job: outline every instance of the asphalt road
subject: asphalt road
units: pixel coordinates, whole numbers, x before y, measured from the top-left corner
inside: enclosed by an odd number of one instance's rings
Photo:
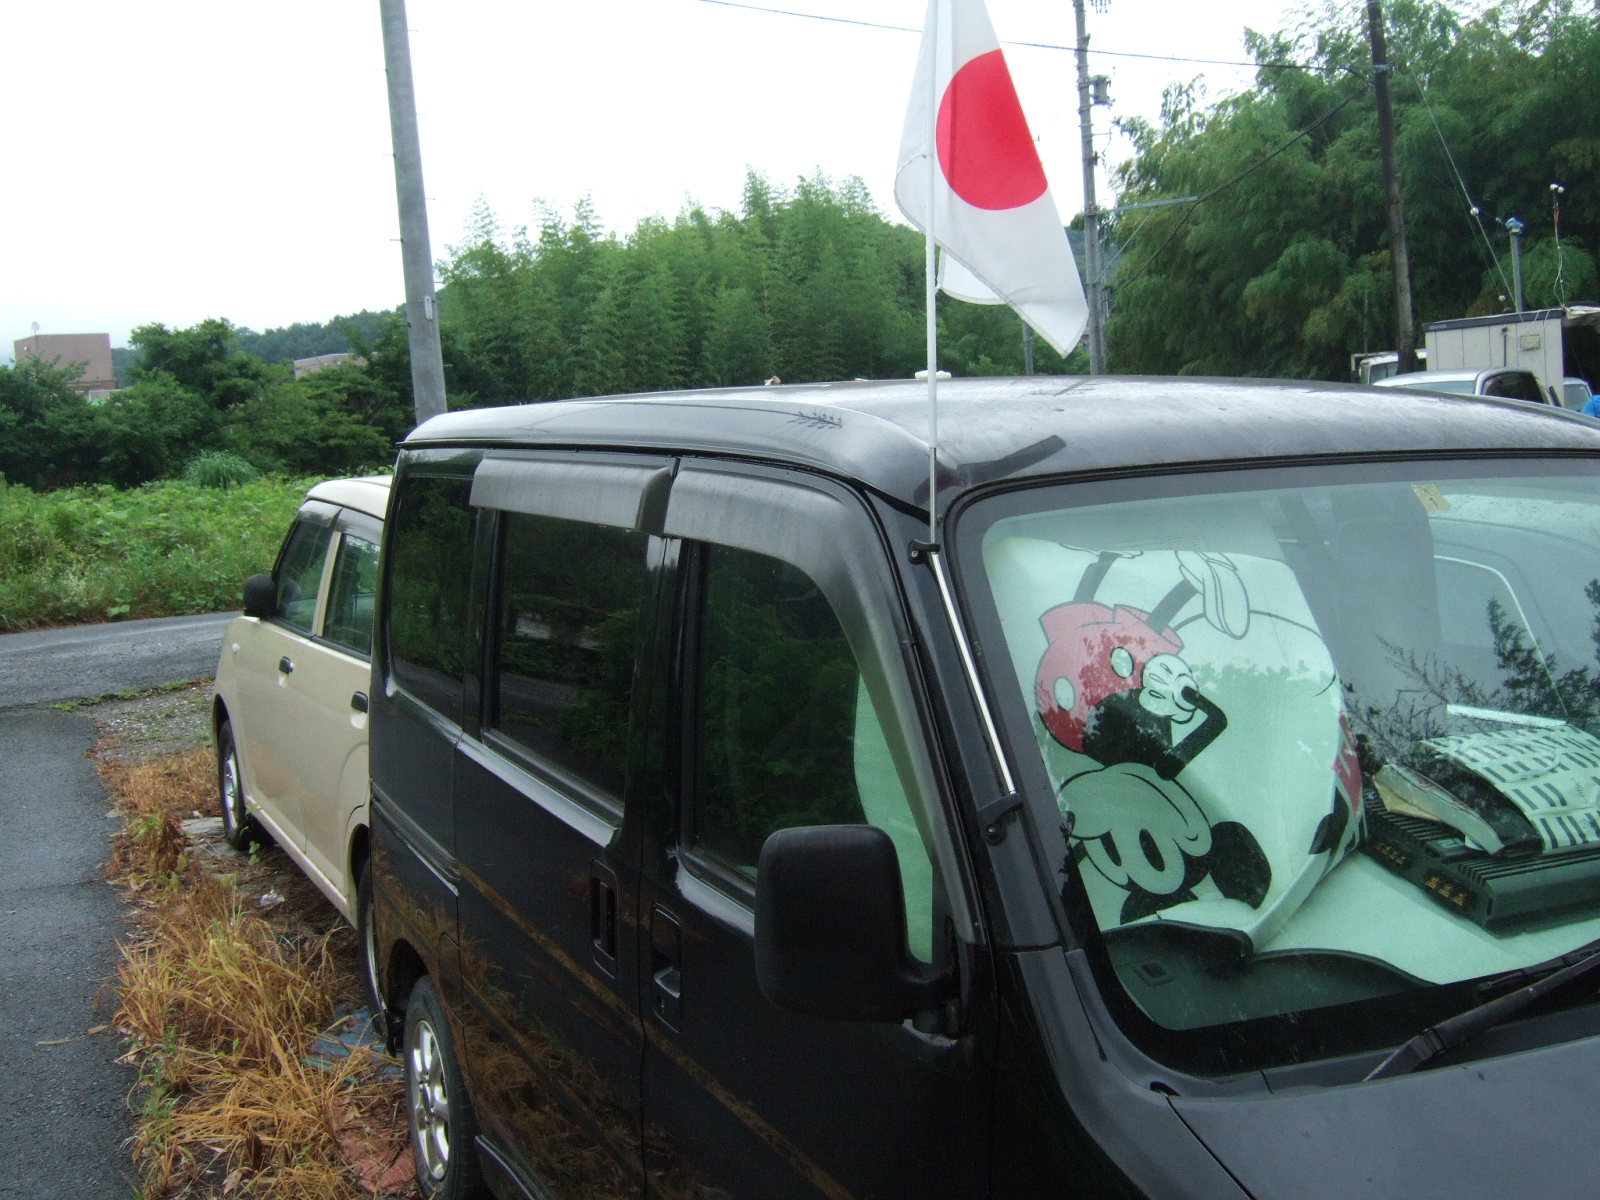
[[[96,726],[88,716],[21,706],[146,688],[214,673],[225,615],[145,621],[0,636],[0,1081],[0,1200],[63,1196],[81,1200],[127,1200],[133,1183],[126,1141],[133,1127],[127,1099],[134,1072],[114,1062],[121,1050],[114,1032],[87,1033],[107,1021],[110,1009],[96,1000],[115,970],[115,939],[121,930],[122,904],[101,876],[111,829],[108,798],[85,753],[96,741]]]
[[[34,710],[0,713],[0,1075],[7,1083],[0,1091],[0,1197],[128,1197],[131,1160],[121,1146],[133,1124],[126,1102],[133,1071],[114,1062],[120,1050],[114,1033],[86,1034],[109,1018],[107,1008],[96,1008],[97,993],[115,970],[114,939],[120,928],[121,904],[101,875],[111,823],[105,793],[85,754],[96,738],[95,724],[85,716]]]
[[[189,680],[212,675],[216,669],[223,626],[235,613],[152,619],[13,634],[0,636],[0,710],[21,705],[53,702],[149,688],[172,681]]]

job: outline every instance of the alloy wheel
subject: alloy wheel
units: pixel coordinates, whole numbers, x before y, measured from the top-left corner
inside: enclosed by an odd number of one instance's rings
[[[434,1028],[428,1020],[424,1019],[417,1024],[408,1064],[407,1082],[413,1132],[419,1161],[431,1181],[436,1184],[443,1181],[448,1170],[450,1150],[449,1117],[449,1099],[441,1050]]]

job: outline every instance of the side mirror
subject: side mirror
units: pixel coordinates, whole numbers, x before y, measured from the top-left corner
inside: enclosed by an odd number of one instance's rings
[[[245,580],[243,592],[243,611],[246,616],[268,618],[276,614],[278,604],[278,586],[270,575],[262,574],[253,574]]]
[[[915,961],[909,953],[901,876],[893,842],[883,830],[865,824],[792,828],[772,834],[763,845],[758,867],[755,918],[755,952],[758,981],[764,995],[777,1006],[793,1013],[840,1020],[898,1022],[919,1011],[936,1008],[953,993],[952,981]]]

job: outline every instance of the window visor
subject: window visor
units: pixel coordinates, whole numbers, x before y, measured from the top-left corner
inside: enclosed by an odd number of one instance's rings
[[[660,534],[676,462],[667,458],[560,452],[491,452],[480,462],[474,475],[470,503],[476,507],[572,520]]]

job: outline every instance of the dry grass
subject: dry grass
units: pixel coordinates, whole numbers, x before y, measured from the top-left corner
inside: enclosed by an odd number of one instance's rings
[[[211,807],[210,795],[213,787],[214,758],[209,750],[197,750],[142,762],[102,761],[99,771],[125,824],[114,840],[108,879],[137,893],[172,876],[181,864],[183,851],[188,843],[179,823]]]
[[[401,1084],[379,1074],[377,1056],[365,1049],[317,1066],[312,1043],[334,1022],[336,1010],[359,1000],[353,937],[336,913],[279,852],[223,857],[190,848],[179,822],[212,807],[214,763],[208,750],[137,763],[103,763],[101,771],[125,820],[107,873],[127,891],[135,926],[123,945],[114,1021],[141,1073],[135,1099],[139,1125],[131,1143],[142,1197],[356,1198],[374,1192],[410,1194]],[[259,901],[285,897],[264,911]]]

